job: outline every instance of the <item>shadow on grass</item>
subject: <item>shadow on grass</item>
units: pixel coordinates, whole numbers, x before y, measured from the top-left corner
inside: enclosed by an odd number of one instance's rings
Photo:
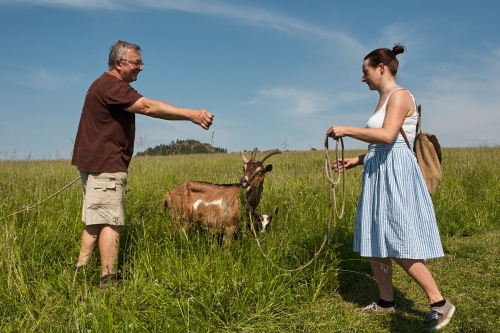
[[[370,263],[368,259],[359,256],[359,254],[353,251],[352,232],[337,231],[334,241],[339,244],[337,253],[340,260],[338,279],[339,286],[337,291],[344,301],[355,304],[359,311],[373,302],[377,302],[379,298],[377,284],[373,276]],[[394,287],[394,297],[397,307],[397,312],[393,314],[381,315],[371,315],[375,316],[374,320],[382,320],[387,326],[389,332],[424,332],[428,327],[423,319],[426,313],[422,311],[414,309],[415,302],[407,298],[405,293]]]

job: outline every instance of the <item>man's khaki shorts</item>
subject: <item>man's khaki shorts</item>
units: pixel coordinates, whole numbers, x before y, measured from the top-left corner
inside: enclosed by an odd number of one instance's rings
[[[83,197],[82,220],[86,225],[103,224],[116,225],[120,226],[124,225],[124,209],[126,196],[127,172],[105,173],[94,173],[80,172],[82,181]]]

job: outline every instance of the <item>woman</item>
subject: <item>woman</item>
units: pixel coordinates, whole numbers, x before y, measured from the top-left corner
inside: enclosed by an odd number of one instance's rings
[[[399,63],[395,55],[405,52],[404,46],[396,45],[392,50],[385,48],[374,50],[364,58],[362,82],[366,83],[371,90],[378,91],[380,98],[374,113],[363,128],[335,125],[328,129],[327,134],[335,139],[346,136],[369,143],[367,154],[352,158],[346,158],[342,164],[340,160],[334,162],[334,168],[340,172],[363,164],[362,192],[358,204],[354,236],[354,250],[364,257],[369,257],[372,270],[377,282],[380,297],[379,301],[364,308],[361,313],[384,313],[396,311],[393,295],[392,280],[392,259],[406,271],[422,288],[427,295],[431,304],[431,310],[424,318],[430,322],[430,330],[434,331],[447,325],[456,308],[442,296],[430,272],[425,264],[425,259],[444,256],[439,236],[432,201],[415,158],[399,131],[403,128],[410,142],[414,141],[418,116],[414,98],[409,92],[397,84],[395,78]]]

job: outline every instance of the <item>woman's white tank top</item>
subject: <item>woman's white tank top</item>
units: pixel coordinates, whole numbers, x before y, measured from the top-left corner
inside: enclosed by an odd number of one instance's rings
[[[412,94],[408,90],[408,92],[412,98],[414,106],[414,113],[411,117],[406,117],[402,126],[404,130],[410,144],[413,144],[416,134],[416,125],[418,121],[418,113],[416,109],[416,105],[415,100]],[[386,109],[389,99],[394,91],[399,90],[406,90],[403,88],[397,88],[390,93],[385,102],[375,113],[371,116],[366,124],[365,128],[382,128],[386,113]],[[399,131],[394,141],[404,141],[404,139]]]

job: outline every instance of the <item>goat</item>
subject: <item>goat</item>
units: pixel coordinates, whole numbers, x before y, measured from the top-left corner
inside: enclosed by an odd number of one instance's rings
[[[242,213],[250,213],[255,214],[255,209],[260,201],[263,189],[264,175],[272,170],[272,164],[263,166],[264,161],[271,156],[282,152],[276,149],[264,152],[259,159],[254,160],[258,149],[254,148],[249,161],[241,152],[241,157],[244,163],[242,176],[239,183],[233,184],[215,184],[206,182],[186,180],[171,191],[166,193],[164,207],[170,209],[174,226],[174,232],[176,232],[180,217],[184,220],[184,227],[194,220],[198,225],[212,232],[223,233],[223,246],[227,245],[228,238],[239,230],[239,220]]]
[[[272,219],[278,212],[278,208],[276,208],[274,213],[268,214],[269,215],[263,214],[258,210],[256,208],[254,211],[256,216],[258,220],[261,224],[261,233],[264,233],[266,229],[269,225],[270,224]]]

